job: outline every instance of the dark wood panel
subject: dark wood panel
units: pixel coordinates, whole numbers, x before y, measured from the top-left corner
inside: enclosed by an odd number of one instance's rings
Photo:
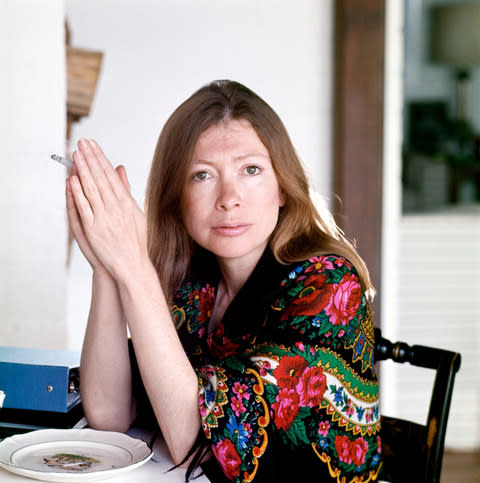
[[[385,4],[384,0],[336,0],[335,5],[335,85],[334,158],[334,192],[341,200],[340,205],[334,209],[338,223],[344,230],[348,238],[356,240],[358,250],[368,265],[373,282],[378,291],[381,281],[382,179],[383,135],[383,127]],[[378,302],[373,304],[375,322],[378,326],[380,316]]]

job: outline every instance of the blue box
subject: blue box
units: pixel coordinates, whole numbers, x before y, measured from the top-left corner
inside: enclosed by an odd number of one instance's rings
[[[80,353],[76,352],[10,347],[0,346],[0,388],[5,394],[3,408],[34,410],[66,413],[81,400],[78,388],[78,370],[80,363]]]

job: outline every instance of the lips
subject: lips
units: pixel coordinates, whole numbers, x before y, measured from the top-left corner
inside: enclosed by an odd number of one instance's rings
[[[241,235],[248,231],[251,225],[247,224],[240,223],[236,224],[223,224],[214,226],[213,229],[218,235],[224,236],[228,236],[232,237]]]

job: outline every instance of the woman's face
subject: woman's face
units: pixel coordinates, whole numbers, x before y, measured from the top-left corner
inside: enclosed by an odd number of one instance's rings
[[[183,195],[182,210],[183,220],[188,233],[199,245],[215,254],[219,260],[234,261],[255,265],[263,252],[276,225],[280,207],[285,203],[268,152],[249,122],[245,120],[230,120],[208,128],[200,137],[194,151],[192,160],[187,171],[187,179]]]

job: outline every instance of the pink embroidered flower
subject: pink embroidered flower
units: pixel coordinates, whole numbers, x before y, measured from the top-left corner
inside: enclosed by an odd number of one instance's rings
[[[303,342],[299,342],[295,343],[295,346],[302,352],[306,351],[305,350],[305,348]]]
[[[299,396],[294,389],[283,388],[279,392],[275,401],[272,405],[273,410],[275,415],[274,420],[275,426],[279,429],[288,430],[293,422],[298,413],[299,408],[298,404],[299,400]]]
[[[361,466],[365,461],[365,457],[368,451],[368,443],[362,438],[358,438],[351,442],[350,452],[351,458],[353,462],[356,466]]]
[[[352,269],[352,265],[345,259],[341,257],[336,257],[334,261],[335,265],[340,268],[341,267],[345,265],[346,266],[350,269]]]
[[[221,466],[224,473],[228,479],[232,480],[240,474],[240,468],[241,460],[237,452],[233,443],[230,439],[224,439],[212,447],[213,452],[216,458]]]
[[[334,268],[333,264],[328,258],[328,257],[323,256],[321,257],[313,257],[308,259],[308,261],[313,264],[311,265],[305,269],[305,273],[308,273],[314,271],[320,272],[326,270],[333,270]]]
[[[206,416],[208,412],[207,408],[205,404],[205,399],[203,391],[199,394],[199,409],[202,420]]]
[[[260,376],[264,377],[268,375],[268,374],[267,370],[271,368],[270,363],[269,363],[265,361],[256,361],[256,363]]]
[[[273,372],[275,378],[280,389],[285,388],[293,388],[298,382],[300,377],[307,366],[307,363],[303,357],[297,355],[293,356],[285,356],[281,359],[279,364]]]
[[[231,405],[234,412],[237,417],[239,416],[246,411],[246,409],[243,404],[242,400],[235,397],[232,397],[231,401]]]
[[[312,407],[320,405],[326,388],[326,379],[322,367],[307,367],[303,373],[296,387],[297,392],[300,396],[300,406],[307,406]]]
[[[362,292],[358,277],[351,273],[347,273],[338,284],[335,285],[333,289],[333,294],[328,305],[326,306],[325,311],[330,318],[330,322],[335,325],[347,325],[350,320],[354,317],[361,303]]]
[[[212,366],[203,366],[198,369],[199,374],[205,379],[211,379],[215,373],[215,371]]]
[[[353,403],[349,400],[347,404],[346,415],[348,416],[352,416],[354,414],[355,410],[353,406]]]
[[[323,421],[319,423],[319,425],[318,434],[325,437],[327,436],[330,428],[330,424],[329,421]]]
[[[243,398],[247,399],[248,401],[250,398],[250,394],[248,391],[248,386],[245,384],[239,382],[235,382],[233,386],[233,391],[237,397],[241,400]]]
[[[337,435],[335,438],[335,447],[339,457],[340,461],[350,464],[352,461],[350,452],[351,446],[351,441],[347,436],[343,436]]]
[[[381,437],[379,436],[377,436],[377,452],[380,453],[382,452]]]

